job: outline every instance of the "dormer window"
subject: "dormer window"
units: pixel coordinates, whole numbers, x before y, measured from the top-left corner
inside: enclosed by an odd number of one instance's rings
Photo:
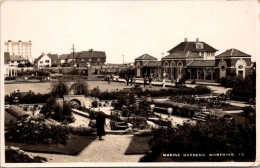
[[[203,43],[196,43],[196,49],[203,49],[204,48]]]

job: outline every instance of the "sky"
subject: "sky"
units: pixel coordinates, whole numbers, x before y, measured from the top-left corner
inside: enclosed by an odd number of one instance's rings
[[[36,1],[10,1],[1,3],[1,45],[3,48],[3,43],[8,40],[17,41],[19,40],[26,41],[32,40],[32,54],[35,59],[43,53],[51,53],[64,54],[72,52],[72,44],[74,44],[77,52],[92,49],[96,51],[106,51],[107,63],[123,63],[123,57],[125,62],[133,62],[135,58],[147,53],[161,60],[162,54],[167,55],[167,51],[180,43],[186,38],[190,41],[194,41],[198,38],[207,43],[218,50],[217,55],[231,48],[235,48],[251,55],[253,62],[259,55],[259,49],[260,45],[259,40],[260,35],[259,16],[259,3],[255,0],[250,1],[143,1]]]

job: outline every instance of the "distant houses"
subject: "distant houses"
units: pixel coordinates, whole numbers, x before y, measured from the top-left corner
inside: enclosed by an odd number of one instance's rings
[[[92,49],[91,49],[87,51],[76,52],[75,51],[73,56],[73,53],[67,54],[62,54],[60,58],[61,67],[62,66],[72,66],[74,63],[74,66],[79,67],[87,67],[88,65],[93,66],[104,65],[106,62],[106,56],[105,52],[101,51],[95,51]]]

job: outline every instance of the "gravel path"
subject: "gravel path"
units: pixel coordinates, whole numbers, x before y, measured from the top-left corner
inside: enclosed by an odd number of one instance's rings
[[[133,136],[131,135],[107,135],[103,137],[104,139],[103,141],[99,141],[98,139],[95,140],[78,155],[77,156],[63,155],[57,154],[35,153],[31,153],[38,156],[46,157],[48,160],[47,164],[48,163],[58,163],[79,162],[138,162],[139,160],[143,155],[124,155],[124,154],[128,147],[131,141]]]

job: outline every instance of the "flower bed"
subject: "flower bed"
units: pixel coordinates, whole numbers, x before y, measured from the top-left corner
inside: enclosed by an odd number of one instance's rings
[[[25,142],[31,144],[40,144],[38,143],[48,144],[55,143],[66,144],[68,139],[69,139],[69,129],[63,126],[59,125],[49,125],[41,118],[36,118],[38,119],[28,117],[28,118],[17,121],[16,123],[12,122],[6,124],[5,129],[5,137],[7,141],[20,142]]]
[[[169,107],[173,108],[173,110],[172,114],[174,115],[178,115],[184,117],[192,117],[195,113],[195,112],[199,110],[199,107],[194,105],[180,103],[170,102],[171,101],[166,102],[162,102],[154,100],[153,101],[152,103],[155,104],[156,107],[162,107],[169,108]],[[159,111],[157,112],[159,112],[167,114],[167,111],[163,110]]]

